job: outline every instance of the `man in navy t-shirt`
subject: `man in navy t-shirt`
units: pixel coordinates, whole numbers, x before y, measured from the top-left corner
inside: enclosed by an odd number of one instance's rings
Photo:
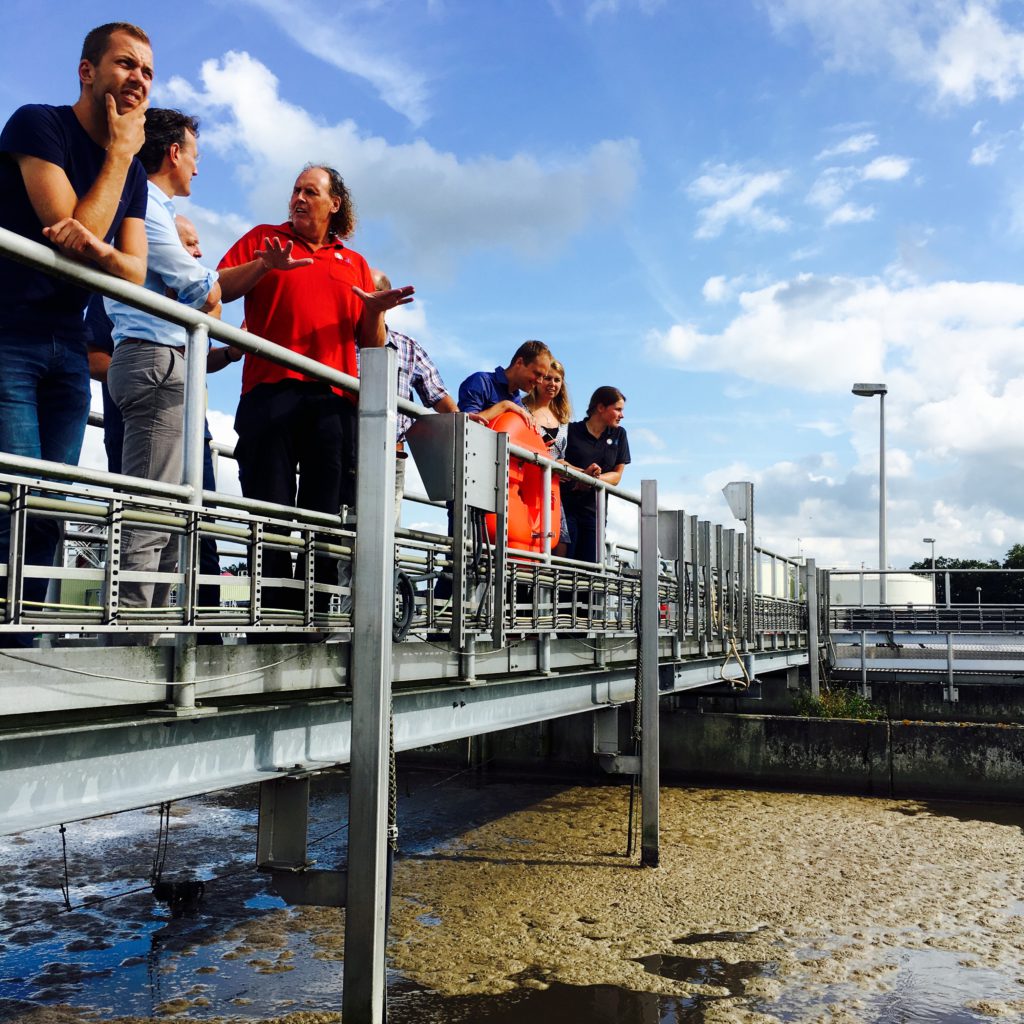
[[[144,116],[153,75],[151,47],[143,30],[121,22],[101,26],[86,35],[79,65],[80,95],[74,106],[26,105],[15,111],[0,134],[0,226],[139,285],[144,282],[147,258],[145,227],[146,175],[135,155],[144,141]],[[89,295],[84,289],[24,265],[0,257],[0,451],[70,464],[78,462],[89,408],[89,375],[83,314]],[[57,522],[33,517],[27,525],[25,562],[36,565],[52,565],[58,537]],[[0,563],[8,562],[10,518],[0,513]],[[28,601],[43,600],[47,580],[27,580],[23,597]]]

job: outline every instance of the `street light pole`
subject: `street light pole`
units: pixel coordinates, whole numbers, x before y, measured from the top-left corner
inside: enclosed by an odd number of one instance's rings
[[[936,541],[934,537],[924,537],[921,542],[931,544],[931,563],[933,591],[933,604],[937,597],[937,575],[936,568],[935,545]]]
[[[859,397],[871,397],[878,396],[880,400],[879,482],[879,598],[881,606],[886,604],[886,581],[885,572],[887,565],[886,538],[886,480],[885,457],[885,427],[884,402],[888,387],[883,383],[858,383],[853,385],[852,392]]]

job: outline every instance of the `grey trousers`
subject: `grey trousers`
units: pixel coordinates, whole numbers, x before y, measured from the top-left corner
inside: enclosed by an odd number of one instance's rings
[[[184,356],[168,346],[145,342],[121,342],[115,349],[108,373],[108,388],[124,419],[122,470],[124,474],[162,482],[180,483],[183,457]],[[178,559],[178,541],[167,531],[137,528],[125,531],[122,547],[121,568],[125,571],[175,571]],[[166,583],[123,582],[119,585],[120,605],[127,608],[162,607],[168,604],[170,585]]]

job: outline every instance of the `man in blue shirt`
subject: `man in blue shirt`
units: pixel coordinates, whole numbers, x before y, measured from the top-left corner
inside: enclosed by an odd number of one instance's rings
[[[532,424],[532,418],[528,410],[524,409],[519,392],[530,392],[550,370],[551,352],[542,341],[531,340],[525,342],[517,349],[509,366],[504,368],[499,366],[492,372],[484,371],[469,375],[459,387],[458,404],[460,412],[477,413],[483,422],[489,422],[505,412],[514,411]]]
[[[135,25],[114,22],[91,30],[84,42],[79,66],[80,96],[73,106],[27,105],[15,111],[0,134],[0,226],[136,283],[142,283],[145,271],[145,175],[135,156],[143,141],[143,120],[153,75],[152,51],[145,33]],[[84,289],[24,265],[0,257],[0,451],[71,464],[78,462],[87,419],[90,397],[83,312],[89,295]],[[37,565],[52,565],[59,534],[58,521],[36,516],[28,521],[24,561]],[[11,517],[0,513],[0,564],[8,560]],[[28,579],[23,593],[27,601],[43,601],[47,579]],[[31,636],[19,636],[13,642],[30,645]],[[6,595],[6,578],[0,580],[0,596]]]
[[[184,364],[186,329],[108,297],[103,303],[113,324],[114,351],[107,374],[107,384],[124,420],[121,471],[126,474],[175,484],[181,481],[185,369]],[[197,171],[197,120],[176,110],[150,109],[146,116],[146,140],[139,155],[148,175],[149,200],[145,220],[148,254],[145,287],[161,295],[173,292],[183,304],[219,316],[221,289],[216,271],[203,266],[183,246],[175,220],[173,198],[191,194],[191,182]],[[177,560],[177,544],[168,532],[155,529],[126,529],[120,566],[128,572],[154,571],[174,572]],[[126,608],[166,605],[170,585],[121,581],[120,604]]]

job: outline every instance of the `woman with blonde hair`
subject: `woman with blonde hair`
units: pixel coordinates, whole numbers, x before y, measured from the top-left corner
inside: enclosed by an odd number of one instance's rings
[[[550,370],[524,399],[524,404],[532,413],[536,424],[549,447],[549,456],[555,460],[564,460],[566,450],[568,425],[572,415],[571,404],[566,387],[564,365],[559,361],[552,358]],[[565,555],[569,541],[569,534],[564,507],[561,512],[560,541],[554,550],[554,554]]]

